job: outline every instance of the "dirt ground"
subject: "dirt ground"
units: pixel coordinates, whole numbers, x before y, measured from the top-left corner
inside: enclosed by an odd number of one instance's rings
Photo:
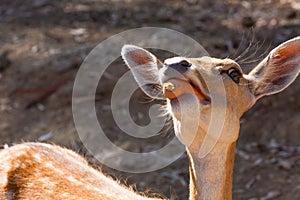
[[[16,143],[23,141],[44,141],[66,146],[89,157],[78,137],[72,117],[71,100],[73,82],[77,71],[83,59],[98,43],[115,34],[133,28],[152,26],[169,28],[179,31],[192,37],[205,47],[211,56],[222,58],[235,57],[243,52],[249,46],[250,40],[254,43],[244,58],[248,58],[241,64],[246,72],[263,58],[264,54],[283,41],[300,35],[300,2],[295,0],[240,1],[236,0],[221,1],[189,0],[184,1],[174,0],[157,1],[135,0],[71,0],[34,0],[22,1],[1,0],[0,5],[0,145]],[[265,200],[270,199],[300,199],[300,79],[298,78],[288,89],[279,94],[261,99],[254,107],[243,116],[235,163],[233,186],[233,199]],[[158,171],[140,174],[124,173],[102,166],[103,171],[130,185],[135,184],[138,191],[149,190],[176,199],[188,199],[188,162],[185,155],[172,164]],[[110,77],[105,77],[105,87],[99,87],[96,96],[96,105],[100,121],[105,127],[112,141],[117,144],[136,143],[136,139],[127,141],[126,136],[120,135],[111,115],[109,107],[111,92],[114,84],[111,77],[118,77],[127,70],[120,59],[111,65],[119,67],[118,71],[110,70]],[[133,115],[140,111],[145,113],[145,95],[139,90],[133,98]],[[161,144],[165,140],[169,140],[173,134],[162,135]],[[154,142],[142,143],[145,148],[151,146]],[[145,116],[140,119],[140,124],[149,119]],[[132,150],[140,149],[139,145],[133,145]],[[92,163],[98,163],[91,158]]]

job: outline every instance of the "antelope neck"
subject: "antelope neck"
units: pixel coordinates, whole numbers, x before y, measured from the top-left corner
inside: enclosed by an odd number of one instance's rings
[[[206,200],[210,199],[219,200],[232,200],[232,180],[236,142],[230,143],[231,144],[223,143],[217,143],[209,153],[203,158],[199,159],[199,151],[202,144],[195,141],[187,149],[187,153],[190,161],[189,163],[190,167],[189,171],[190,175],[190,191],[189,200]]]

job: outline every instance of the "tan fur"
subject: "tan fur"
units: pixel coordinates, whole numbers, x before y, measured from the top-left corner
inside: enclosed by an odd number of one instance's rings
[[[0,200],[9,199],[35,200],[48,199],[59,200],[66,199],[71,200],[86,199],[94,200],[129,199],[148,199],[136,194],[131,190],[122,186],[118,183],[100,172],[88,166],[86,160],[72,151],[53,145],[38,143],[23,143],[0,151]]]
[[[134,68],[139,72],[134,74],[137,81],[141,86],[153,77],[159,77],[162,87],[170,82],[173,84],[172,91],[169,91],[164,88],[163,93],[167,99],[167,107],[173,119],[175,134],[186,147],[190,163],[190,200],[232,200],[232,177],[234,161],[235,146],[239,135],[240,123],[240,117],[249,109],[253,106],[258,99],[264,96],[280,92],[293,82],[299,73],[300,67],[300,36],[284,43],[272,50],[266,58],[248,74],[244,74],[239,64],[230,59],[220,59],[208,57],[194,58],[178,57],[170,58],[164,61],[164,67],[159,67],[157,63],[162,63],[151,53],[141,48],[130,45],[126,45],[122,50],[122,56],[129,68]],[[216,121],[225,119],[219,131],[220,135],[216,132],[208,134],[209,128],[212,121]],[[234,81],[229,72],[232,68],[239,73],[239,81]],[[149,60],[144,59],[145,62],[139,62],[136,66],[134,61],[139,55],[148,56]],[[201,147],[211,143],[213,147],[207,154],[203,154]],[[152,95],[151,91],[144,88],[145,93],[152,97],[159,96],[161,94]],[[214,108],[218,112],[217,116],[212,115]],[[221,83],[215,81],[220,79],[224,86],[224,91]],[[193,85],[195,92],[186,83]],[[158,67],[160,73],[155,74]],[[223,98],[226,102],[218,101]]]

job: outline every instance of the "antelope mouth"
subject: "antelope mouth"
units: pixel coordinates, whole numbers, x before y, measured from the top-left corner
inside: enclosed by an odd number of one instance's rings
[[[183,97],[187,95],[193,95],[197,97],[199,99],[200,103],[205,105],[210,103],[211,102],[211,98],[209,96],[204,90],[202,85],[200,86],[198,82],[190,78],[180,79],[182,78],[172,78],[165,81],[164,80],[163,88],[163,92],[166,98],[170,100],[172,104],[178,102],[178,99]]]
[[[211,98],[208,95],[208,94],[203,91],[203,89],[198,86],[196,82],[195,84],[191,79],[188,79],[188,83],[191,85],[195,92],[196,92],[197,96],[199,96],[203,99],[199,99],[207,103],[211,102]]]

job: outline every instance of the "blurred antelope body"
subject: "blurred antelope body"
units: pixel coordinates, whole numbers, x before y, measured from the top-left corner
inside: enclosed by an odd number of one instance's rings
[[[0,151],[0,200],[6,199],[10,200],[17,199],[35,200],[48,199],[59,200],[66,199],[71,200],[86,199],[105,200],[118,199],[122,200],[135,199],[148,199],[137,194],[130,189],[123,187],[117,182],[89,166],[85,159],[73,151],[54,145],[38,143],[23,143]]]
[[[148,96],[159,99],[165,99],[174,123],[175,134],[186,147],[187,152],[190,162],[190,200],[232,200],[232,176],[236,141],[239,135],[240,121],[242,114],[252,107],[259,98],[280,92],[290,85],[298,77],[300,66],[300,36],[282,44],[271,51],[269,55],[248,74],[244,74],[241,67],[234,61],[230,59],[220,59],[207,57],[195,58],[178,57],[167,59],[164,63],[160,61],[152,54],[146,50],[132,45],[125,45],[122,50],[122,57],[131,70],[138,84]],[[72,151],[53,145],[34,143],[24,143],[0,151],[0,199],[99,199],[103,200],[114,199],[150,199],[135,193],[90,167],[84,159]],[[218,138],[207,134],[210,121],[212,106],[212,93],[227,100],[226,104],[214,104],[220,109],[226,110],[225,120],[220,134]],[[213,148],[203,159],[199,157],[200,150],[206,136],[211,140],[217,140]],[[214,83],[217,79],[223,81],[225,92],[217,85],[209,91],[206,84]],[[196,123],[198,127],[191,130]]]

